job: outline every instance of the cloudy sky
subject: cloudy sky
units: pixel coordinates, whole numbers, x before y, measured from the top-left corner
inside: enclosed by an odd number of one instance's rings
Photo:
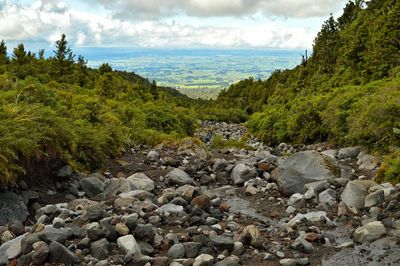
[[[64,0],[0,0],[0,38],[12,44],[22,41],[32,47],[53,44],[64,32],[74,47],[94,47],[195,48],[205,47],[210,48],[309,48],[322,23],[332,13],[338,16],[347,1],[343,0]]]

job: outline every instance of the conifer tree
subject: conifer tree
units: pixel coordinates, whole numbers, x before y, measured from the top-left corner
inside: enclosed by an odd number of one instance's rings
[[[9,60],[7,54],[7,48],[5,43],[3,39],[0,44],[0,64],[4,64],[8,63]]]
[[[56,42],[56,50],[54,50],[56,63],[57,64],[58,72],[58,76],[61,77],[67,74],[69,74],[72,65],[74,61],[73,59],[74,57],[73,53],[71,49],[68,45],[68,41],[66,39],[66,35],[62,33],[61,38],[61,39]]]

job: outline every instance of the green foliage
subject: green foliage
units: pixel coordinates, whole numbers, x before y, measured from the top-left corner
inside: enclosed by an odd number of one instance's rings
[[[217,135],[212,138],[211,147],[211,148],[216,149],[235,148],[242,149],[246,149],[250,150],[252,149],[248,144],[247,146],[246,139],[244,138],[239,140],[231,139],[225,140],[221,135]]]

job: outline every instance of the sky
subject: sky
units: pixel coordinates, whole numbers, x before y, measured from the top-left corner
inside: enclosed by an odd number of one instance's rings
[[[0,0],[0,39],[4,39],[9,44],[25,43],[28,47],[37,48],[52,47],[64,32],[72,47],[117,47],[140,48],[232,48],[293,49],[305,49],[310,47],[323,22],[332,14],[337,17],[341,12],[347,0],[67,0]]]

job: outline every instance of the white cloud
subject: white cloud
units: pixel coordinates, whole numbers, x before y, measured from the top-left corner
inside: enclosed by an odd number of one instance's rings
[[[294,26],[277,19],[272,20],[264,19],[259,23],[250,25],[235,23],[235,27],[228,23],[206,24],[194,25],[176,17],[174,21],[162,20],[130,20],[116,17],[111,13],[102,15],[72,8],[64,3],[50,0],[37,0],[29,6],[0,0],[0,39],[24,41],[45,41],[53,44],[64,32],[73,45],[80,46],[116,46],[139,47],[174,47],[178,48],[199,47],[216,47],[301,48],[309,47],[318,29]],[[97,0],[95,1],[111,2],[115,11],[120,7],[138,12],[150,12],[157,6],[157,12],[163,13],[169,11],[178,12],[178,4],[185,2],[186,13],[190,14],[205,15],[215,14],[224,15],[238,13],[242,13],[249,8],[247,4],[252,4],[254,9],[259,8],[267,10],[278,10],[278,3],[282,4],[283,0],[272,1],[262,0],[179,0],[113,1]],[[304,0],[311,11],[299,11],[301,16],[305,15],[309,12],[316,14],[322,10],[322,4],[316,4],[315,8],[311,5],[317,1]],[[285,3],[292,5],[285,9],[287,13],[293,12],[296,0],[286,0]],[[325,0],[320,3],[332,2],[332,0]]]

